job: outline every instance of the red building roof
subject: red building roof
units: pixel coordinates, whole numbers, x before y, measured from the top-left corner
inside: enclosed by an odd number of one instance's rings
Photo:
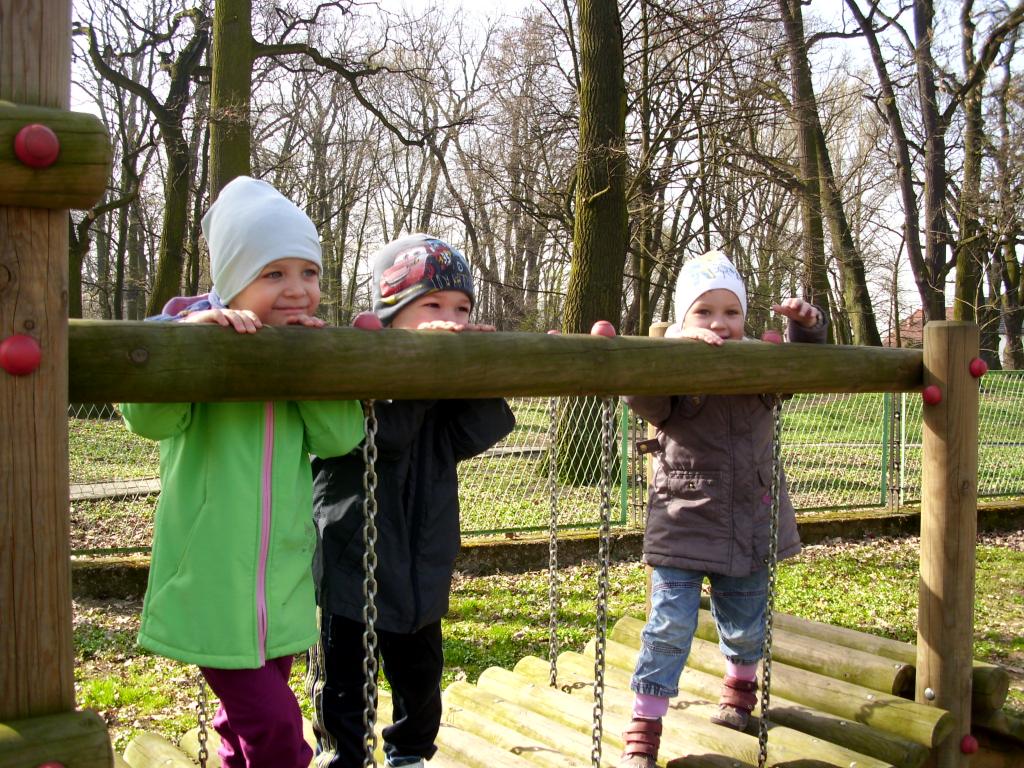
[[[901,322],[899,328],[900,347],[920,347],[923,343],[923,336],[924,316],[923,309],[917,309],[908,317]],[[891,334],[884,340],[883,345],[889,347],[896,346],[896,334]],[[954,307],[945,307],[946,320],[954,320]]]

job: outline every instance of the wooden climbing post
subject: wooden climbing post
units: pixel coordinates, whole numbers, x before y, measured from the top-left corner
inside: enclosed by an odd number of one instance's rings
[[[953,733],[936,747],[933,764],[939,768],[965,767],[969,757],[960,750],[964,737],[970,735],[971,705],[974,582],[977,504],[978,382],[968,368],[979,351],[979,330],[977,324],[965,322],[931,322],[924,329],[924,375],[922,495],[919,606],[916,701],[945,709],[953,715],[955,726]]]
[[[0,721],[71,710],[74,706],[69,547],[69,498],[67,444],[67,315],[68,211],[5,207],[0,210],[0,342],[15,336],[27,336],[39,345],[39,368],[18,376],[0,369],[0,624],[4,629],[0,657]],[[0,0],[0,100],[65,109],[69,106],[70,60],[70,0]]]
[[[0,628],[0,765],[109,768],[114,760],[105,723],[95,712],[74,712],[72,619],[70,590],[67,408],[68,398],[67,321],[68,250],[68,207],[88,207],[103,194],[109,170],[110,147],[103,125],[93,116],[68,113],[70,73],[70,0],[0,0]]]

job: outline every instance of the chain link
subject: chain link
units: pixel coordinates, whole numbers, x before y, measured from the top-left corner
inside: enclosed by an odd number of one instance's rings
[[[208,708],[207,687],[205,679],[200,671],[197,675],[198,686],[196,704],[198,726],[197,735],[198,747],[197,758],[200,768],[206,768],[209,755],[207,746],[208,738]]]
[[[549,678],[549,686],[557,687],[558,625],[559,595],[558,566],[558,514],[559,492],[557,470],[558,398],[552,397],[549,401],[548,458],[549,491],[550,501],[549,538],[549,661],[550,665]]]
[[[602,751],[604,680],[606,645],[607,608],[610,560],[611,476],[614,471],[615,441],[615,399],[610,397],[604,397],[601,404],[601,437],[602,459],[600,487],[601,493],[599,544],[599,569],[596,613],[595,668],[592,746],[592,768],[600,768]]]
[[[364,739],[363,768],[376,768],[375,754],[377,739],[375,731],[377,691],[377,637],[375,629],[377,614],[376,603],[377,583],[375,577],[377,558],[375,548],[377,533],[376,523],[377,505],[375,492],[378,480],[375,467],[377,456],[376,441],[377,424],[373,400],[363,401],[365,434],[363,449],[364,468],[363,483],[364,502],[363,551],[362,563],[364,572],[363,591],[364,604],[363,615],[364,628],[363,639],[364,708],[363,715]]]
[[[773,640],[773,617],[777,567],[778,532],[779,527],[782,461],[781,455],[782,421],[781,417],[782,399],[776,395],[773,399],[772,416],[773,422],[770,535],[768,557],[768,574],[765,617],[765,631],[763,643],[763,664],[761,694],[761,707],[758,738],[758,768],[765,768],[768,755],[768,722],[770,703],[771,677],[771,656]]]

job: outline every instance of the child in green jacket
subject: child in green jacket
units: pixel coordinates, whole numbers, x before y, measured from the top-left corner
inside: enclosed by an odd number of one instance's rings
[[[352,451],[363,439],[363,418],[358,402],[285,402],[124,404],[121,411],[130,430],[160,442],[162,491],[156,514],[152,560],[139,637],[140,645],[165,656],[198,665],[221,703],[213,724],[221,737],[220,759],[224,768],[307,768],[313,753],[303,739],[300,709],[288,683],[293,654],[305,651],[318,637],[311,566],[315,542],[313,523],[309,453],[335,457]],[[241,176],[225,186],[201,223],[209,246],[214,287],[208,295],[172,300],[158,319],[223,325],[241,333],[255,333],[264,325],[324,326],[315,314],[320,298],[321,251],[316,227],[302,211],[267,183]]]

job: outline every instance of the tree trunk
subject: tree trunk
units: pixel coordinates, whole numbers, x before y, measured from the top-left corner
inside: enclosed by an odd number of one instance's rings
[[[212,202],[223,187],[236,176],[249,174],[251,151],[250,122],[251,74],[253,61],[252,12],[252,0],[217,0],[214,7],[213,32],[213,59],[210,100],[210,196]]]
[[[958,221],[960,240],[957,250],[954,320],[977,321],[982,282],[981,273],[987,250],[980,224],[982,146],[984,129],[980,86],[971,89],[964,100],[964,163],[959,202]],[[963,0],[961,7],[961,53],[965,76],[969,76],[976,64],[974,49],[975,25],[972,18],[973,0]]]
[[[587,333],[596,320],[618,321],[621,312],[622,284],[628,237],[628,225],[625,192],[627,157],[624,138],[626,97],[623,69],[622,29],[615,0],[580,0],[579,4],[580,80],[579,154],[577,163],[573,252],[562,329],[566,333]],[[590,398],[574,398],[565,402],[559,432],[559,473],[564,479],[582,483],[594,482],[601,475],[600,410]]]
[[[580,0],[579,9],[581,71],[580,96],[580,136],[572,261],[562,330],[569,332],[588,332],[592,324],[598,319],[617,320],[621,307],[623,274],[628,234],[625,189],[627,159],[624,140],[625,126],[625,93],[621,26],[617,5],[613,0]]]
[[[824,250],[824,236],[821,207],[822,192],[819,174],[818,145],[816,130],[818,120],[804,36],[800,0],[778,0],[787,39],[791,77],[793,118],[798,139],[800,179],[798,190],[801,207],[801,228],[804,298],[818,305],[828,318],[830,312],[828,293],[828,276]]]
[[[1024,370],[1024,349],[1021,338],[1022,323],[1024,316],[1020,304],[1020,297],[1024,291],[1024,278],[1017,259],[1015,246],[1019,224],[1016,214],[1016,198],[1011,181],[1011,154],[1015,145],[1011,133],[1009,121],[1009,105],[1011,96],[1013,48],[1003,65],[1003,80],[997,92],[999,134],[1000,144],[994,156],[998,175],[997,181],[999,218],[998,228],[1003,234],[996,246],[995,261],[1000,262],[1000,274],[1004,289],[997,292],[1001,298],[1001,311],[1005,328],[1007,343],[1002,362],[1004,369]]]
[[[109,229],[110,223],[110,217],[104,217],[104,222],[97,230],[95,237],[96,248],[97,298],[101,318],[108,320],[113,318],[110,266],[111,240]]]
[[[1003,315],[1008,342],[1006,352],[1006,367],[1016,370],[1024,370],[1024,345],[1022,345],[1022,325],[1024,325],[1024,313],[1019,300],[1024,293],[1024,270],[1021,270],[1017,261],[1015,245],[1011,238],[1005,238],[1001,247],[1003,262],[1003,279],[1005,289],[1003,293]]]
[[[977,321],[980,327],[980,355],[988,365],[990,370],[1001,370],[1003,366],[999,353],[999,334],[1001,294],[1001,265],[997,256],[988,260],[987,267],[984,272],[988,279],[989,292],[987,298],[979,286],[977,310]]]
[[[204,204],[203,190],[207,189],[209,174],[209,152],[210,132],[208,128],[202,132],[201,151],[195,160],[198,164],[198,176],[196,188],[197,192],[192,201],[192,215],[188,231],[188,259],[185,291],[187,295],[196,295],[200,293],[200,284],[202,269],[202,249],[200,244],[201,226]]]
[[[868,288],[864,263],[856,248],[840,194],[836,182],[823,130],[820,123],[820,117],[815,109],[818,166],[822,181],[820,189],[822,197],[822,208],[828,221],[832,242],[832,249],[841,269],[843,305],[850,323],[854,344],[873,346],[881,346],[881,340]]]
[[[184,245],[188,232],[189,197],[191,190],[191,168],[187,144],[180,135],[169,137],[165,135],[166,160],[167,164],[164,192],[164,209],[156,275],[146,311],[148,315],[158,314],[166,302],[181,292],[184,267]]]
[[[926,271],[929,287],[924,303],[925,321],[945,320],[945,304],[946,248],[949,238],[949,228],[944,209],[947,187],[945,160],[945,127],[939,109],[934,64],[931,51],[934,34],[934,9],[932,0],[914,0],[914,26],[916,49],[915,57],[918,92],[924,138],[924,151],[925,255]]]
[[[879,87],[881,92],[880,107],[886,118],[896,157],[901,202],[904,212],[904,235],[908,257],[922,304],[925,308],[944,305],[944,290],[942,284],[936,285],[930,276],[920,238],[920,214],[910,152],[910,144],[899,110],[896,94],[876,32],[857,4],[856,0],[846,0],[847,6],[856,19],[865,37],[879,81]]]
[[[127,273],[125,293],[125,319],[130,320],[142,320],[148,314],[156,314],[156,312],[146,312],[146,282],[147,268],[141,212],[137,203],[129,215],[127,235]]]

